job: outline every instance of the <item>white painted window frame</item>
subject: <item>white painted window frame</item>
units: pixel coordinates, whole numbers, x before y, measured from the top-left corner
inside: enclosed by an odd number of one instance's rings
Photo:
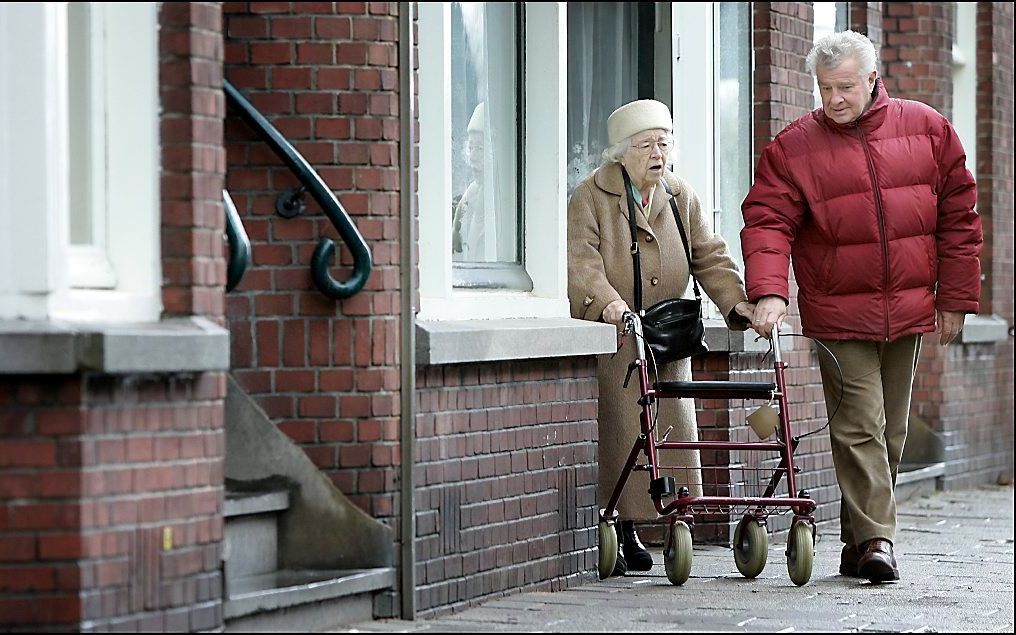
[[[70,159],[69,222],[73,226],[74,216],[80,216],[89,229],[90,241],[76,245],[72,235],[69,249],[70,269],[70,287],[115,289],[116,273],[107,251],[107,169],[108,155],[106,117],[107,89],[106,72],[108,63],[105,38],[106,7],[104,3],[73,2],[68,4],[68,52],[69,145]],[[77,24],[73,14],[78,12],[85,24]],[[74,42],[78,38],[83,38],[83,42]]]
[[[955,37],[952,49],[953,78],[952,115],[953,124],[966,153],[966,166],[977,179],[977,111],[977,46],[976,41],[978,3],[953,2],[956,19]]]
[[[0,217],[0,318],[116,322],[158,322],[161,311],[159,156],[158,30],[157,3],[120,3],[113,11],[104,11],[105,55],[105,144],[108,149],[104,175],[93,180],[105,186],[105,254],[92,254],[93,259],[104,256],[115,272],[115,286],[108,288],[75,288],[81,277],[76,266],[85,266],[80,253],[69,246],[69,164],[69,134],[67,8],[66,3],[6,3],[0,7],[0,86],[11,92],[0,99],[0,176],[6,196]]]
[[[532,291],[458,289],[453,286],[451,191],[450,3],[419,3],[420,32],[419,65],[420,168],[419,173],[420,308],[418,320],[433,320],[568,317],[567,290],[566,114],[567,110],[566,45],[567,20],[566,3],[527,3],[524,38],[526,68],[518,76],[525,83],[525,147],[523,207],[524,266],[533,283]]]
[[[712,229],[728,242],[739,241],[739,232],[724,226],[723,219],[724,211],[719,208],[719,174],[724,158],[717,155],[716,118],[717,38],[720,20],[718,3],[674,3],[671,8],[672,38],[672,91],[671,100],[675,122],[676,151],[672,157],[675,172],[687,181],[697,193],[703,210],[711,214]],[[723,317],[708,297],[703,296],[706,317],[716,319]],[[738,266],[743,271],[743,262],[738,262]]]

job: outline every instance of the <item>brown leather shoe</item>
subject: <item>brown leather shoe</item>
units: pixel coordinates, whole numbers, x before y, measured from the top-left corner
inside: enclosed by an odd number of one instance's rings
[[[858,575],[873,582],[882,582],[899,580],[899,574],[892,548],[892,543],[886,539],[876,538],[865,543],[863,551],[858,561]]]
[[[861,553],[855,545],[844,545],[841,554],[839,570],[840,575],[852,577],[860,577],[858,570],[858,563]]]

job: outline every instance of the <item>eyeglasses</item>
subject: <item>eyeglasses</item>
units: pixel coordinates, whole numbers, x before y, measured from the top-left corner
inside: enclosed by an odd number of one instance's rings
[[[673,145],[672,139],[668,138],[664,138],[656,141],[647,140],[633,145],[631,147],[641,154],[650,154],[654,146],[657,146],[662,154],[666,155]]]

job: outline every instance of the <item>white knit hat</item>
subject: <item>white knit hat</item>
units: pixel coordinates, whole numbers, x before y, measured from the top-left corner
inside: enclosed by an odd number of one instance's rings
[[[608,118],[607,122],[608,134],[608,144],[614,145],[642,131],[653,129],[663,129],[669,132],[673,131],[673,122],[668,106],[656,100],[647,99],[634,101],[617,108]]]
[[[467,132],[484,132],[485,128],[485,109],[484,102],[480,102],[475,108],[467,125]]]

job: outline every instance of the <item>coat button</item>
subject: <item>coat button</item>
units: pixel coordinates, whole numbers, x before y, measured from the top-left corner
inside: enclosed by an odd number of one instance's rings
[[[658,285],[659,281],[659,278],[656,277],[652,277],[650,281],[651,285],[655,286]]]
[[[593,300],[588,296],[584,299],[583,304],[584,306],[588,306],[592,304]]]
[[[651,235],[647,235],[646,240],[647,243],[651,243],[654,241],[654,237]]]

